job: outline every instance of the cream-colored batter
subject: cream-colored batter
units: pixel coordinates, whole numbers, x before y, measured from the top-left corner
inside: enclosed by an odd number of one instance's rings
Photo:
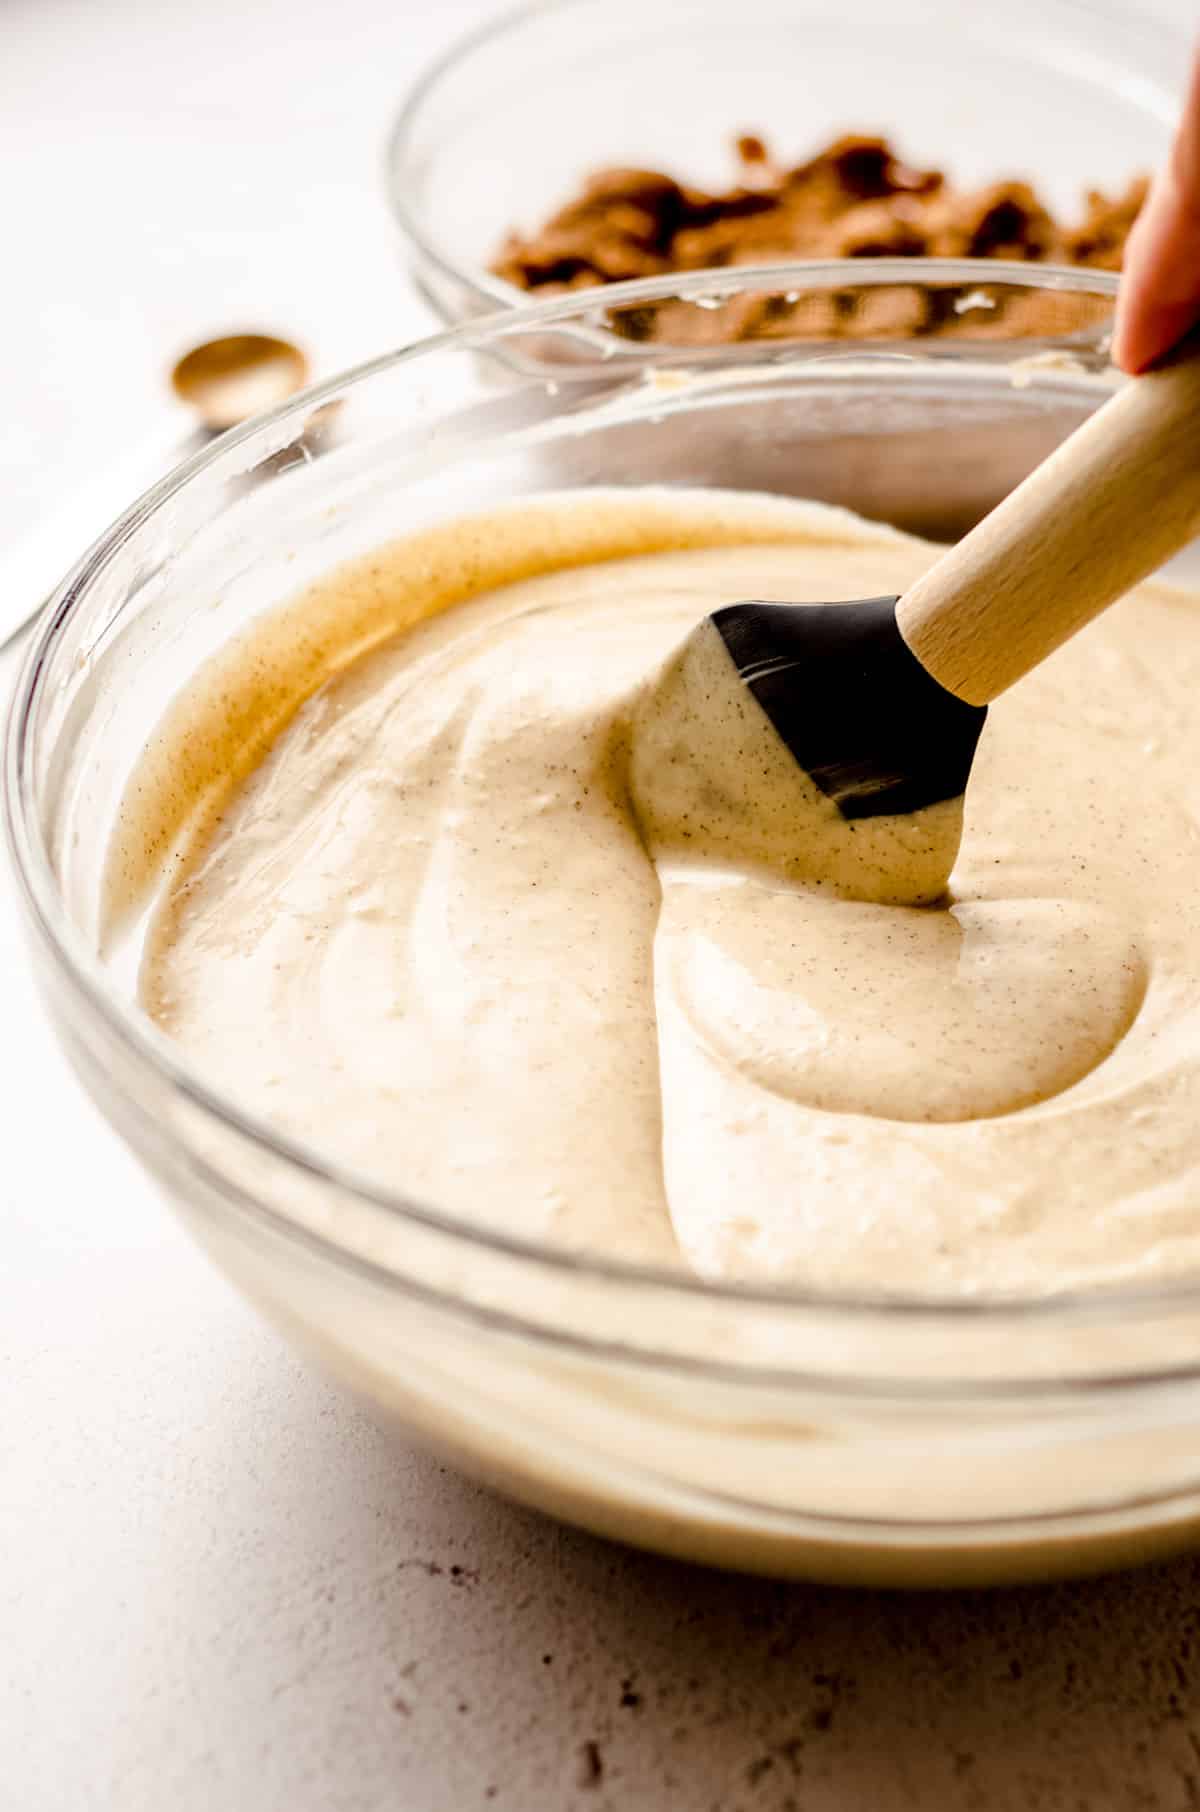
[[[388,550],[310,600],[308,622],[325,625],[300,662],[275,624],[177,707],[137,781],[113,859],[113,909],[134,897],[173,840],[182,852],[146,948],[142,996],[157,1022],[246,1107],[398,1191],[483,1222],[636,1261],[868,1291],[1037,1292],[1187,1269],[1200,1262],[1200,638],[1196,599],[1160,586],[1132,595],[995,706],[976,761],[959,859],[943,906],[902,907],[841,898],[807,845],[790,844],[796,772],[766,762],[746,785],[745,723],[715,721],[705,765],[735,783],[706,793],[655,750],[656,687],[686,632],[717,605],[742,598],[846,598],[903,590],[935,550],[842,513],[761,498],[601,493],[550,500]],[[334,671],[377,635],[391,597],[408,633]],[[931,831],[895,826],[915,862],[927,860]]]

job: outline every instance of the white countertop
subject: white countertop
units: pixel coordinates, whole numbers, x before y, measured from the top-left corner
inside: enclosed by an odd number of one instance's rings
[[[37,1009],[7,871],[0,872],[0,1083],[6,1103],[0,1189],[0,1799],[4,1812],[590,1812],[967,1812],[1097,1812],[1200,1807],[1200,1563],[1077,1588],[923,1599],[791,1588],[700,1573],[592,1541],[507,1506],[384,1436],[285,1349],[195,1252],[67,1072]],[[304,339],[326,371],[422,330],[424,312],[407,294],[377,184],[381,138],[396,96],[427,56],[485,10],[476,0],[340,0],[324,7],[298,0],[5,0],[0,7],[0,141],[5,244],[0,302],[8,395],[0,427],[0,537],[9,537],[112,450],[174,431],[160,376],[177,347],[250,318]]]

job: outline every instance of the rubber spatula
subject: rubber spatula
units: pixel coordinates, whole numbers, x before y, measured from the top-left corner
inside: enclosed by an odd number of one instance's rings
[[[910,813],[963,796],[988,704],[1200,532],[1200,338],[1192,338],[1167,364],[1126,383],[985,519],[935,563],[903,596],[830,604],[736,603],[707,617],[683,646],[684,670],[690,646],[704,651],[715,629],[730,657],[729,684],[747,687],[790,755],[850,827]],[[704,656],[706,697],[713,702],[710,652]],[[694,744],[704,733],[693,710],[687,732]],[[863,891],[872,897],[887,895],[875,877]]]

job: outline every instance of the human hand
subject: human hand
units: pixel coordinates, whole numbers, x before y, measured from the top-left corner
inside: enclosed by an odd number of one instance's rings
[[[1131,375],[1144,370],[1166,354],[1200,318],[1200,53],[1194,60],[1183,114],[1168,163],[1158,175],[1128,241],[1117,308],[1112,354],[1116,364]]]

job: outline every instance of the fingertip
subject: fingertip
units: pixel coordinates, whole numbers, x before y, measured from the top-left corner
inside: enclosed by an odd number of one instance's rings
[[[1110,354],[1112,362],[1127,375],[1136,376],[1144,369],[1148,359],[1145,336],[1137,319],[1131,317],[1128,311],[1119,308],[1111,339]]]
[[[1113,333],[1110,355],[1114,364],[1128,375],[1137,376],[1152,368],[1179,343],[1200,318],[1200,310],[1194,302],[1147,309],[1118,311]]]

